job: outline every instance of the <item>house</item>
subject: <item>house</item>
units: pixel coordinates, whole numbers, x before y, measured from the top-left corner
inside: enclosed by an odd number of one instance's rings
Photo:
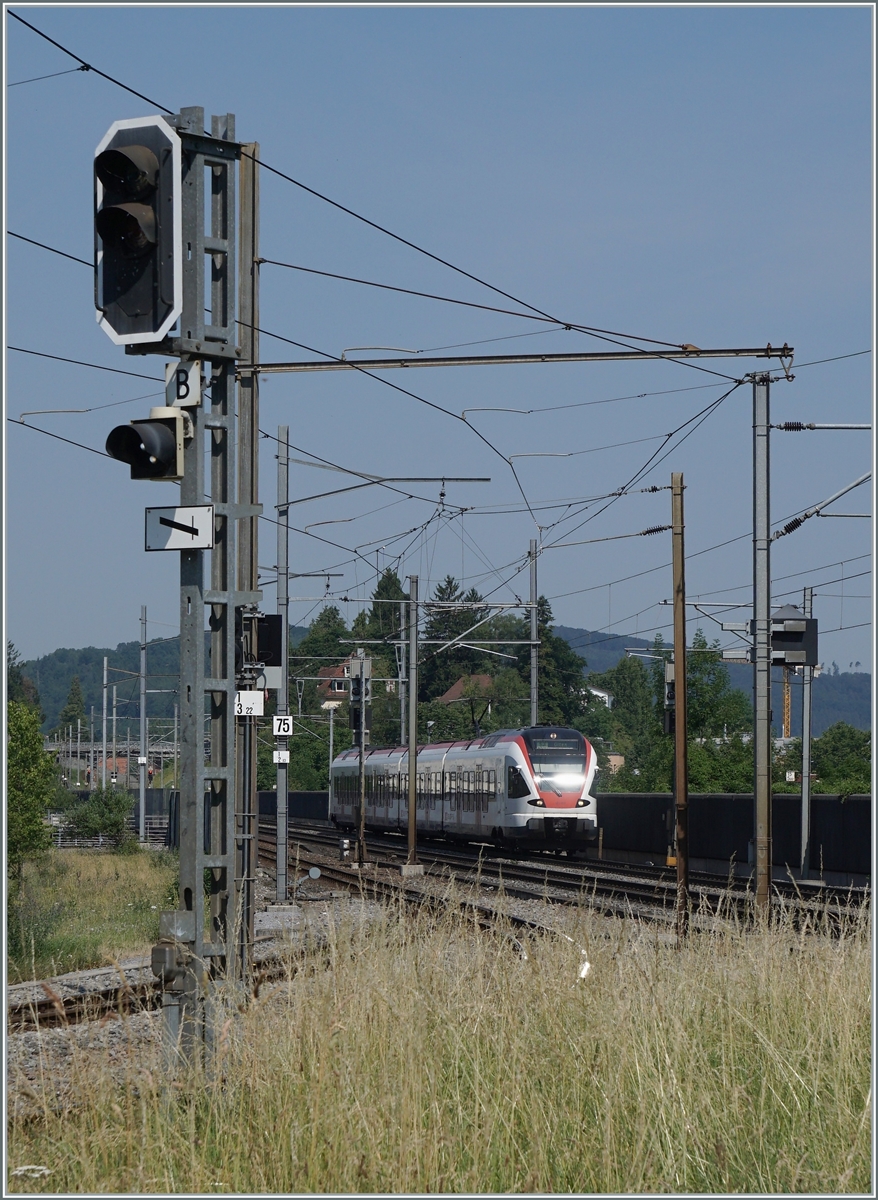
[[[318,677],[317,690],[318,696],[321,700],[332,699],[344,699],[349,691],[350,667],[350,658],[343,663],[333,666],[324,666],[319,668],[317,673]]]
[[[615,697],[613,693],[605,689],[588,685],[587,691],[596,697],[609,709],[613,707]]]
[[[478,693],[490,693],[494,681],[490,675],[480,674],[469,676],[461,676],[443,695],[438,698],[438,702],[445,704],[459,703],[474,697],[464,695],[465,688],[475,693],[478,699]]]

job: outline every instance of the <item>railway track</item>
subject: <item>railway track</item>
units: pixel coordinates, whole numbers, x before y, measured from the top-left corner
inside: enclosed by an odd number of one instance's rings
[[[633,915],[655,920],[673,921],[676,902],[676,875],[672,868],[601,861],[548,863],[545,855],[511,855],[492,846],[447,846],[429,842],[422,844],[420,855],[427,877],[449,877],[503,891],[508,897],[564,903],[583,902],[612,915]],[[798,917],[841,919],[846,909],[862,904],[869,896],[868,889],[835,888],[811,882],[799,883],[791,880],[773,882],[774,900],[793,911]],[[690,872],[690,895],[693,908],[746,916],[752,908],[753,894],[749,882],[706,872]],[[305,842],[320,846],[320,870],[332,870],[325,859],[337,851],[339,832],[325,826],[298,823],[290,828],[290,863],[294,858],[292,846],[298,845],[299,861],[306,866],[312,860],[301,853]],[[366,839],[371,852],[392,867],[403,861],[405,852],[394,835],[372,833]],[[260,862],[272,868],[276,860],[274,823],[260,823]],[[334,877],[350,886],[352,871],[338,863]]]
[[[398,837],[374,833],[367,838],[373,865],[363,872],[338,859],[338,831],[322,825],[298,823],[290,828],[288,868],[319,866],[323,880],[366,898],[393,899],[439,911],[453,901],[484,929],[500,926],[522,954],[527,952],[517,935],[567,936],[509,906],[508,900],[587,904],[606,915],[633,917],[669,926],[675,921],[676,879],[668,867],[600,861],[546,860],[546,855],[512,855],[490,846],[473,847],[423,843],[420,855],[426,874],[404,881],[397,872],[407,853]],[[161,1001],[161,986],[153,976],[147,959],[11,988],[7,1009],[7,1031],[22,1032],[60,1027],[90,1020],[112,1019],[155,1008]],[[789,908],[795,922],[834,928],[844,919],[845,911],[869,900],[869,890],[774,882],[775,899]],[[735,881],[715,874],[691,872],[690,885],[693,910],[747,918],[752,912],[753,898],[748,881]],[[257,949],[255,986],[286,975],[289,970],[289,948],[283,957]],[[277,859],[274,823],[260,822],[258,845],[260,864],[273,870]],[[478,893],[451,897],[448,886],[452,881]],[[502,913],[484,893],[503,893]]]

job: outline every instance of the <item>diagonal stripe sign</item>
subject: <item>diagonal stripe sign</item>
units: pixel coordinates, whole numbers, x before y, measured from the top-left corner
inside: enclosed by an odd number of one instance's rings
[[[212,505],[183,507],[151,508],[145,509],[145,551],[208,549],[213,548],[214,532],[214,509]]]

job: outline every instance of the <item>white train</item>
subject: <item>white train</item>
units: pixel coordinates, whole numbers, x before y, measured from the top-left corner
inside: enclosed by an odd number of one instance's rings
[[[420,834],[451,839],[569,849],[597,838],[597,805],[590,792],[596,769],[595,750],[579,731],[563,727],[538,726],[517,730],[504,730],[471,740],[419,746],[417,756],[417,823]],[[406,747],[367,749],[365,760],[366,829],[401,831],[407,830],[408,794],[408,752]],[[342,752],[333,761],[330,774],[330,819],[343,829],[356,827],[359,801],[359,751],[355,748]]]

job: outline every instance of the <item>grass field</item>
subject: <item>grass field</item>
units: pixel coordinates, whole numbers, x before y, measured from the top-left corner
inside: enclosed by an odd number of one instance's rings
[[[352,903],[331,930],[330,956],[315,953],[310,969],[291,968],[288,982],[264,988],[240,1016],[222,1025],[219,1068],[213,1077],[180,1077],[170,1092],[132,1055],[122,1082],[83,1063],[82,1100],[73,1111],[9,1123],[8,1164],[40,1164],[53,1173],[44,1180],[13,1178],[7,1186],[17,1191],[223,1193],[573,1192],[841,1193],[870,1191],[871,951],[868,912],[853,917],[842,936],[797,932],[781,917],[773,927],[754,930],[725,926],[693,934],[684,948],[636,922],[570,912],[566,928],[587,950],[592,970],[578,980],[579,951],[558,937],[532,942],[523,961],[508,940],[475,930],[457,915],[430,922],[389,908],[381,920],[366,925]]]
[[[158,934],[158,914],[164,906],[177,875],[176,859],[169,853],[152,850],[123,855],[91,850],[51,850],[42,861],[25,864],[20,899],[11,888],[8,924],[7,961],[10,980],[40,978],[67,971],[100,965],[122,954],[146,953]]]

